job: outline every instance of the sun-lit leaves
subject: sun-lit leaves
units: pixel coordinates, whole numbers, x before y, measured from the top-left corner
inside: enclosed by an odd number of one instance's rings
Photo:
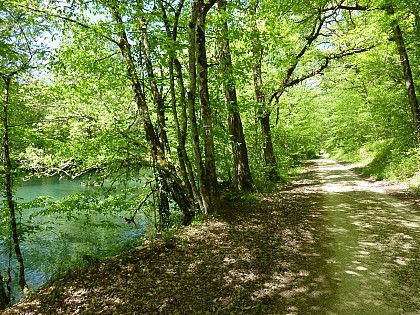
[[[227,187],[234,178],[234,171],[226,104],[222,90],[227,81],[234,81],[238,98],[237,108],[242,118],[253,172],[261,189],[268,187],[263,157],[264,141],[259,120],[264,112],[271,111],[270,127],[278,167],[283,175],[301,159],[314,156],[322,150],[334,151],[348,158],[367,157],[379,178],[385,174],[413,176],[418,169],[418,151],[405,89],[399,55],[392,34],[392,25],[400,24],[413,71],[415,86],[419,87],[420,26],[419,7],[417,1],[329,1],[325,0],[297,1],[242,1],[228,1],[225,11],[209,10],[206,22],[206,47],[209,64],[209,98],[214,128],[214,144],[218,181]],[[173,175],[182,170],[182,160],[177,153],[180,148],[173,109],[181,116],[182,107],[191,99],[194,79],[190,71],[196,56],[189,56],[191,1],[106,1],[74,2],[6,0],[2,2],[0,9],[0,91],[5,89],[7,80],[11,77],[9,121],[1,126],[10,129],[13,176],[65,175],[73,177],[94,176],[98,185],[107,180],[115,180],[122,186],[139,177],[139,169],[151,167],[156,143],[150,147],[152,135],[168,134],[163,166],[173,163]],[[89,219],[86,224],[107,224],[93,219],[97,214],[126,215],[136,211],[150,192],[136,184],[117,191],[108,188],[71,196],[59,201],[36,200],[19,208],[23,212],[30,208],[42,208],[38,215],[57,214],[71,221],[84,213]],[[191,144],[191,112],[181,119],[190,122],[184,131],[187,166],[194,159],[193,146],[202,143],[205,135],[203,117],[198,101],[189,105],[195,105],[199,131],[195,143]],[[257,102],[254,91],[253,67],[258,57],[251,49],[256,38],[261,59],[264,102]],[[233,72],[227,77],[220,64],[220,38],[229,39]],[[175,87],[171,87],[170,61],[176,56],[182,71],[174,79]],[[179,18],[176,40],[168,39],[167,27],[172,25]],[[25,236],[35,232],[33,221],[22,223],[21,230]],[[232,281],[253,275],[238,269],[228,277]],[[197,183],[197,164],[191,168],[190,183]],[[10,223],[3,210],[0,216],[2,227]],[[222,35],[220,26],[226,20],[229,31]],[[145,208],[157,210],[149,198]],[[129,56],[133,65],[127,73],[126,63]],[[391,3],[395,14],[388,14],[386,9]],[[8,229],[2,229],[2,237],[7,239]],[[154,72],[146,68],[146,56]],[[119,50],[129,47],[130,56]],[[164,191],[172,187],[173,182],[160,189]],[[0,173],[5,175],[5,166],[2,162]],[[113,10],[119,14],[120,21],[112,15]],[[178,219],[180,212],[175,210],[171,213]],[[147,140],[144,127],[150,127]],[[122,42],[122,30],[128,38]],[[230,299],[218,299],[228,305]],[[156,101],[156,94],[160,94],[161,103]],[[358,50],[364,54],[349,54]],[[269,97],[278,93],[281,97]],[[136,75],[137,81],[129,80]]]

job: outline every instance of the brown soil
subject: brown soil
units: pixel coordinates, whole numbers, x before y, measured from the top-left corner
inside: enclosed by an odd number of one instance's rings
[[[300,266],[305,265],[308,254],[316,257],[316,253],[308,252],[306,244],[311,244],[313,234],[322,223],[320,218],[314,217],[310,210],[320,202],[319,195],[305,191],[306,186],[315,180],[309,168],[291,188],[268,194],[262,194],[257,201],[226,202],[224,212],[216,217],[206,219],[195,226],[170,234],[164,235],[111,259],[101,261],[88,267],[70,272],[6,311],[2,315],[19,314],[205,314],[295,314],[292,304],[286,301],[300,292],[299,281],[305,277]]]

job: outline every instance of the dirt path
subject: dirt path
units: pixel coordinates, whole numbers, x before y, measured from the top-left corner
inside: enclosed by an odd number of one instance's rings
[[[408,201],[387,194],[388,190],[394,195],[398,195],[398,189],[362,179],[345,166],[340,165],[330,160],[317,160],[311,170],[314,180],[304,188],[306,194],[314,193],[321,196],[320,204],[311,211],[311,216],[317,216],[322,222],[317,231],[312,234],[314,241],[312,246],[307,244],[308,249],[313,248],[313,252],[319,254],[319,266],[315,265],[308,269],[307,287],[313,286],[319,297],[301,303],[301,310],[296,314],[420,314],[420,208],[410,206]],[[310,261],[317,262],[312,257]],[[319,289],[325,286],[325,291]],[[323,279],[319,283],[316,279]],[[320,264],[324,264],[323,270]],[[325,300],[329,301],[324,305]]]
[[[101,262],[87,269],[73,272],[3,314],[291,314],[367,314],[420,314],[420,211],[389,195],[377,184],[361,179],[347,168],[329,160],[322,159],[309,162],[307,170],[288,190],[263,196],[258,203],[231,204],[229,213],[216,220],[209,220],[178,235],[169,235],[157,241],[148,243],[112,260]]]

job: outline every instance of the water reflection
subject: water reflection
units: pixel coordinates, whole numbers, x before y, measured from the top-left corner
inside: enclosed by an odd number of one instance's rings
[[[72,266],[76,266],[87,262],[83,261],[83,255],[88,254],[98,257],[108,257],[113,255],[117,252],[128,242],[144,234],[145,230],[145,219],[141,217],[137,218],[138,225],[127,224],[121,217],[103,214],[93,214],[88,218],[78,214],[74,220],[68,221],[58,215],[51,214],[44,216],[36,216],[32,223],[36,228],[36,232],[28,234],[22,241],[21,246],[24,257],[27,281],[30,288],[34,290],[41,286],[53,275]],[[17,202],[28,202],[40,196],[51,196],[54,201],[75,193],[84,192],[95,188],[82,185],[82,180],[59,179],[54,177],[40,178],[23,181],[17,190]],[[7,274],[9,248],[5,248],[4,244],[0,243],[0,270],[3,275]],[[35,209],[27,209],[22,215],[22,222],[27,222],[30,215],[39,210]],[[17,283],[13,282],[13,293],[17,299],[23,295],[18,291]],[[12,279],[17,280],[17,267],[13,265]],[[14,257],[11,262],[15,264]],[[103,222],[108,224],[99,224]]]

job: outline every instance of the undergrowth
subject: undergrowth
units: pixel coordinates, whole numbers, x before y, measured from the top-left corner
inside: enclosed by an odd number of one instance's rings
[[[342,149],[338,149],[332,152],[332,157],[342,162],[360,163],[364,165],[360,168],[363,173],[377,180],[385,180],[399,182],[408,182],[414,191],[420,192],[420,147],[412,143],[399,142],[397,138],[392,140],[382,141],[366,144],[358,150],[347,152]]]

